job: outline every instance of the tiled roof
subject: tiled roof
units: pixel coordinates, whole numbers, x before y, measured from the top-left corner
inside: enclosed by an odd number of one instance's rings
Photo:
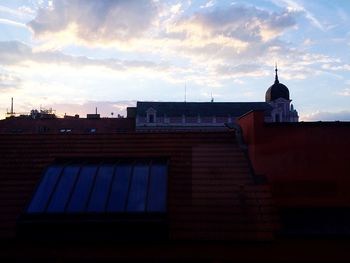
[[[272,107],[268,103],[264,102],[149,102],[137,101],[137,116],[146,116],[146,111],[150,108],[156,109],[158,117],[165,115],[169,117],[186,115],[187,116],[225,116],[238,117],[252,110],[262,110],[271,111]]]
[[[18,135],[0,134],[1,155],[0,162],[0,238],[14,237],[17,219],[29,201],[43,170],[57,158],[86,158],[90,157],[103,158],[107,157],[112,158],[145,158],[166,157],[169,161],[169,193],[168,198],[169,238],[175,240],[264,240],[273,238],[273,233],[278,225],[270,194],[269,187],[265,185],[256,185],[250,173],[248,163],[243,153],[238,146],[232,133],[226,132],[180,132],[176,133],[151,133],[97,134],[92,135],[76,134],[24,134]]]

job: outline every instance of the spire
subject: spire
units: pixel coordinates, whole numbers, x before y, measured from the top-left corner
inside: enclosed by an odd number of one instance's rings
[[[278,73],[277,62],[275,64],[275,73],[276,71],[275,76],[275,84],[279,83],[278,77]]]

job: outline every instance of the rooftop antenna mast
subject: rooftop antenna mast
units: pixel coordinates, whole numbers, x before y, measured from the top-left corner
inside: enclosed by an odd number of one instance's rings
[[[211,93],[211,102],[214,102],[214,100],[212,92]]]
[[[15,114],[14,112],[13,101],[13,96],[11,99],[11,104],[10,113],[7,108],[6,113],[6,114],[11,117],[12,116],[16,115]]]
[[[279,83],[278,77],[278,73],[277,62],[275,62],[275,83]]]
[[[10,113],[12,117],[14,115],[13,102],[13,96],[11,99],[11,112]]]

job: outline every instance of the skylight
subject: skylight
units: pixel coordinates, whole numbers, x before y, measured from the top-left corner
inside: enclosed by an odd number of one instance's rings
[[[59,163],[49,166],[46,170],[41,180],[26,211],[29,214],[79,214],[114,213],[162,213],[166,212],[167,178],[167,165],[165,161],[142,161],[134,160],[132,161],[124,161],[93,163]]]

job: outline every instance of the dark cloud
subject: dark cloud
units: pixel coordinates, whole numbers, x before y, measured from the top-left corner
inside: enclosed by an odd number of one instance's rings
[[[53,7],[40,8],[35,19],[29,22],[28,25],[33,31],[36,36],[40,36],[49,33],[54,33],[65,30],[70,26],[74,26],[76,31],[77,36],[86,41],[100,41],[123,40],[127,40],[140,37],[151,25],[157,13],[157,8],[153,1],[149,0],[61,0],[53,1]]]

